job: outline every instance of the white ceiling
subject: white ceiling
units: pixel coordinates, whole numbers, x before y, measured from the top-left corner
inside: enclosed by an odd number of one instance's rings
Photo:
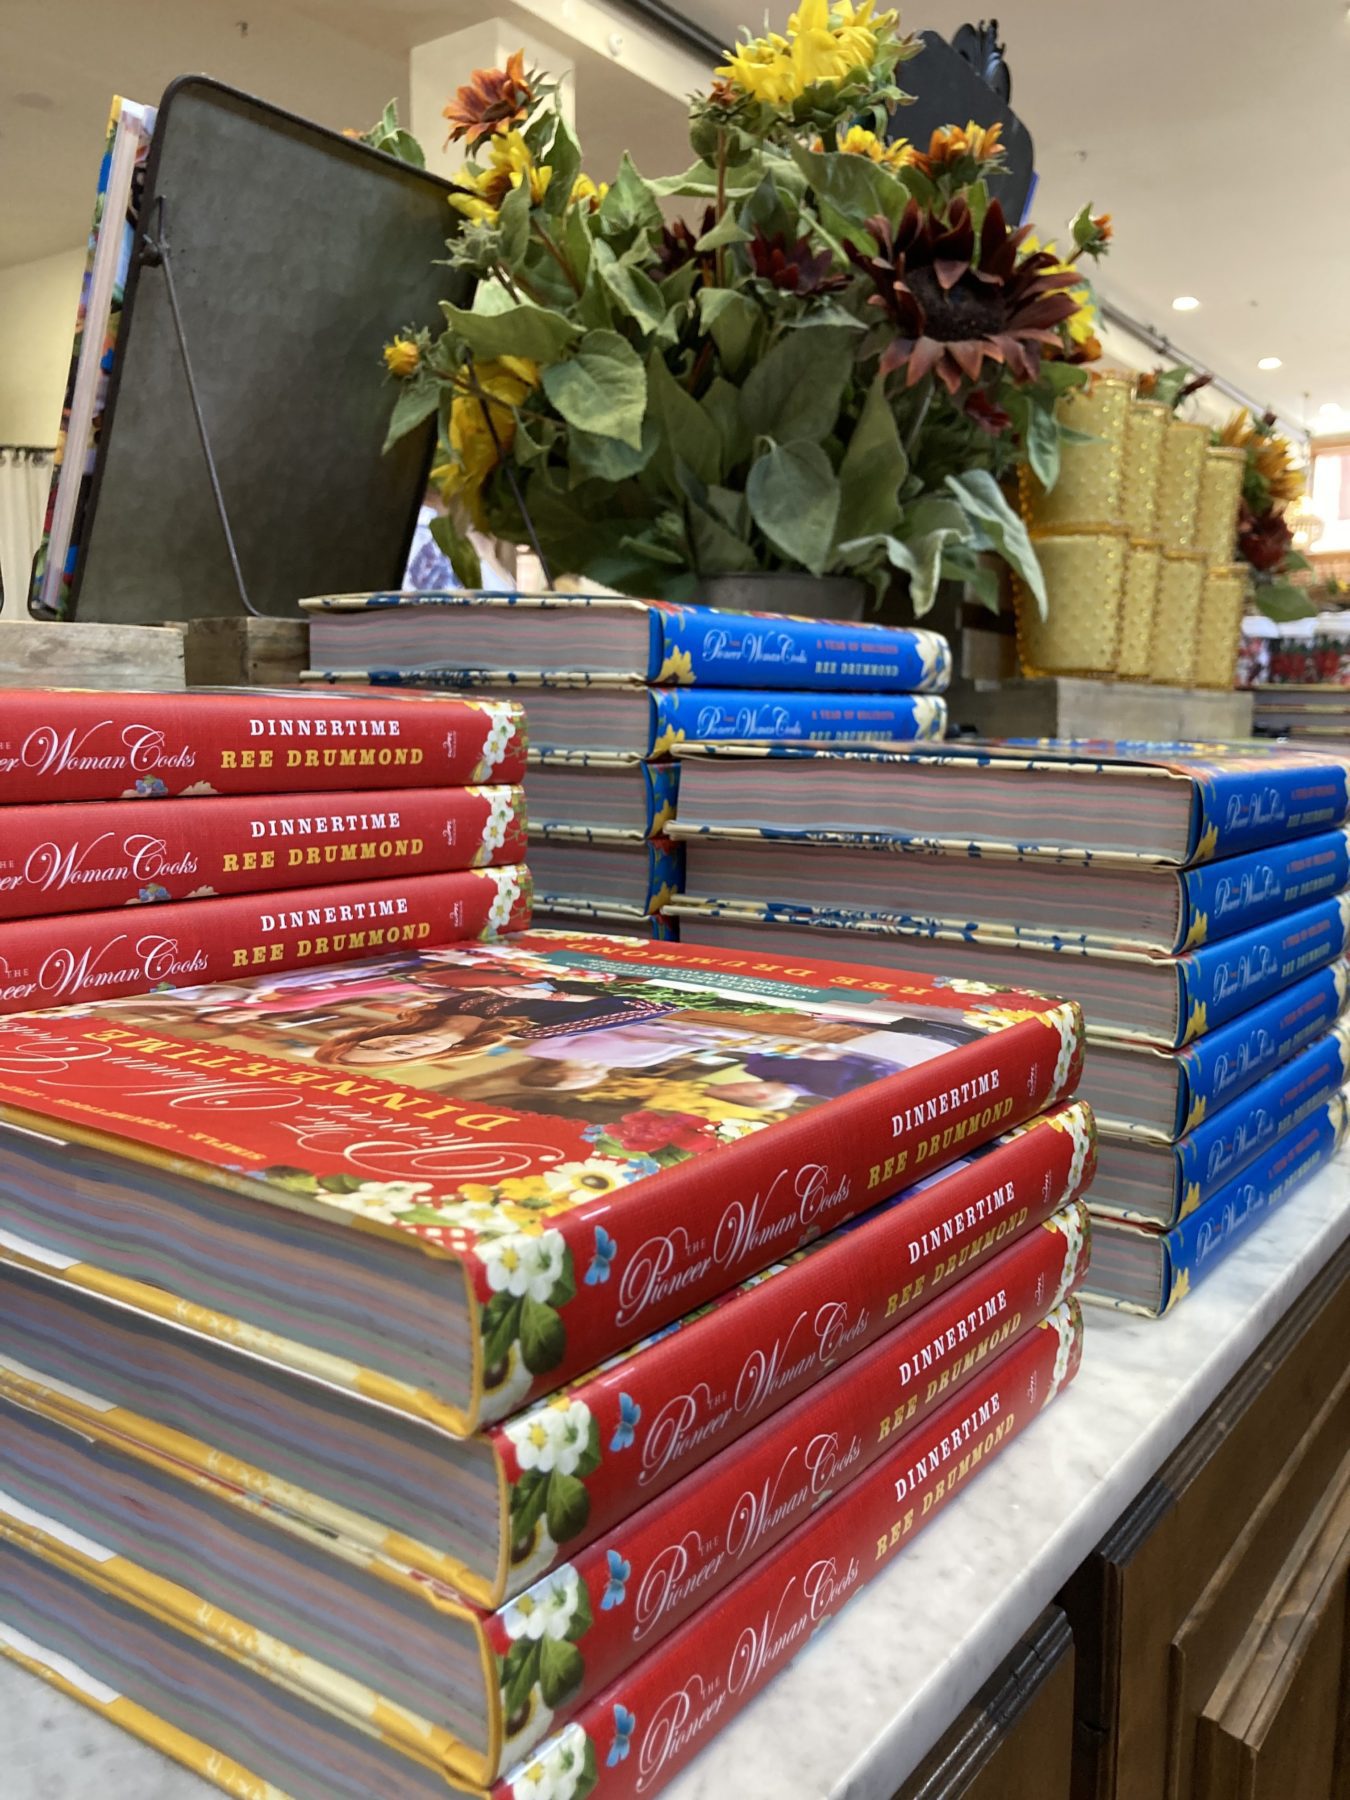
[[[1284,0],[1277,10],[1203,0],[1135,0],[1129,6],[1084,0],[1002,0],[1000,23],[1013,76],[1013,103],[1035,138],[1040,179],[1036,219],[1046,231],[1060,226],[1084,199],[1114,214],[1118,237],[1100,284],[1109,297],[1290,417],[1303,417],[1306,390],[1314,428],[1325,400],[1350,407],[1350,242],[1345,235],[1346,134],[1350,119],[1350,22],[1344,0]],[[527,0],[528,14],[506,0],[0,0],[0,267],[72,248],[84,239],[109,95],[154,100],[173,75],[201,70],[334,126],[366,123],[406,83],[407,49],[488,14],[515,15],[546,38],[548,8]],[[579,121],[598,174],[614,143],[629,142],[639,164],[654,173],[679,161],[681,142],[675,95],[665,113],[635,82],[614,79],[599,106],[583,84]],[[687,16],[728,40],[742,18],[762,21],[761,0],[682,0]],[[906,12],[905,23],[949,32],[969,14],[959,0],[928,0],[924,13]],[[1196,294],[1203,306],[1183,317],[1170,309],[1176,293]],[[770,0],[768,17],[781,25],[792,0]],[[1261,373],[1258,358],[1281,356],[1281,370]]]

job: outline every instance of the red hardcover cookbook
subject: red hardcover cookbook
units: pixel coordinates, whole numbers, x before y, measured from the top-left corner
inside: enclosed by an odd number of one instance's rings
[[[413,693],[379,696],[339,690],[194,690],[183,692],[110,692],[56,688],[8,690],[0,710],[0,805],[59,801],[380,789],[403,785],[440,787],[522,782],[527,740],[523,710],[514,704]]]
[[[265,969],[278,972],[343,962],[394,950],[441,945],[520,928],[528,922],[531,896],[528,872],[519,864],[458,872],[203,899],[128,910],[121,908],[0,921],[0,1014],[74,1005],[167,988],[226,982]]]
[[[401,788],[338,797],[294,795],[165,800],[150,810],[137,801],[11,807],[0,816],[0,920],[353,881],[443,872],[526,860],[525,799],[519,786],[449,788]]]
[[[384,1411],[333,1397],[311,1383],[193,1341],[166,1345],[161,1327],[44,1284],[40,1293],[11,1271],[0,1311],[0,1391],[59,1416],[79,1404],[78,1429],[188,1478],[220,1478],[462,1593],[483,1608],[498,1606],[846,1366],[895,1341],[902,1324],[965,1292],[973,1275],[1004,1268],[1014,1248],[1034,1275],[1032,1296],[1013,1307],[1030,1323],[1048,1304],[1041,1266],[1059,1252],[1055,1236],[1039,1230],[1087,1188],[1093,1169],[1092,1116],[1075,1101],[1045,1115],[796,1253],[542,1401],[466,1441],[402,1422],[393,1430]],[[94,1383],[103,1399],[92,1414],[76,1400],[76,1389]],[[154,1386],[153,1420],[141,1412],[146,1384]],[[352,1481],[352,1469],[378,1470],[375,1483]]]
[[[20,1411],[0,1410],[16,1466],[0,1497],[0,1535],[38,1533],[44,1555],[73,1556],[70,1567],[214,1648],[250,1645],[260,1668],[321,1703],[345,1705],[359,1719],[380,1718],[385,1736],[416,1757],[434,1754],[450,1782],[489,1782],[778,1544],[818,1506],[856,1480],[1014,1344],[1032,1339],[1040,1382],[1050,1386],[1079,1329],[1077,1310],[1063,1305],[1086,1266],[1087,1216],[1075,1203],[764,1424],[497,1611],[484,1615],[390,1556],[375,1555],[237,1483],[224,1469],[192,1472],[142,1456],[133,1464],[101,1418],[94,1437],[68,1409],[29,1392]]]
[[[507,941],[144,997],[0,1025],[1,1119],[0,1174],[11,1202],[0,1255],[461,1434],[510,1413],[1073,1092],[1081,1066],[1081,1015],[1072,1003],[826,963],[797,963],[566,933],[533,933]],[[450,880],[505,881],[508,871],[483,871]]]

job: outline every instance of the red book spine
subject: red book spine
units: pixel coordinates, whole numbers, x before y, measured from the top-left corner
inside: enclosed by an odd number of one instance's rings
[[[1081,1355],[1081,1322],[1075,1301],[1069,1301],[1067,1329],[1033,1333],[1006,1351],[915,1430],[905,1434],[866,1475],[823,1504],[773,1549],[580,1710],[575,1719],[502,1777],[491,1790],[493,1800],[529,1800],[541,1793],[567,1793],[604,1800],[645,1800],[665,1786],[808,1641],[995,1455],[1024,1430],[1075,1374]]]
[[[520,928],[529,919],[529,873],[520,865],[450,874],[299,889],[285,895],[251,895],[0,923],[0,1013],[60,1006],[171,987],[217,983],[250,975],[428,948]]]
[[[3,814],[0,836],[0,920],[250,892],[269,892],[314,884],[445,872],[525,860],[525,796],[518,786],[383,790],[341,797],[290,795],[167,800],[151,809],[136,801],[12,807]]]
[[[493,1290],[484,1258],[471,1253],[468,1270],[478,1302],[488,1380],[477,1423],[494,1422],[721,1294],[790,1251],[840,1225],[1072,1094],[1082,1066],[1082,1018],[1076,1004],[1043,1002],[1045,1010],[1020,1012],[1012,1023],[938,1057],[868,1083],[817,1108],[720,1147],[714,1161],[694,1157],[635,1183],[617,1206],[611,1197],[579,1206],[553,1222],[575,1269],[587,1270],[604,1244],[606,1272],[600,1282],[578,1286],[556,1363],[523,1385],[494,1385]],[[659,954],[664,946],[636,946]],[[435,1243],[435,1227],[422,1234]]]
[[[1061,1304],[1083,1279],[1089,1230],[1086,1209],[1077,1202],[976,1272],[719,1456],[526,1592],[486,1622],[498,1672],[497,1701],[509,1762],[540,1740],[562,1709],[575,1710],[777,1545],[821,1503],[861,1477],[888,1453],[896,1439],[978,1377],[1009,1346],[1034,1333],[1037,1379],[1048,1384],[1061,1357],[1071,1353],[1076,1324],[1073,1310]],[[566,1648],[544,1656],[540,1639],[528,1636],[531,1618],[563,1606],[570,1608]]]
[[[556,1395],[488,1429],[508,1490],[509,1533],[497,1593],[517,1593],[538,1576],[684,1478],[880,1339],[889,1344],[900,1321],[923,1308],[921,1318],[957,1284],[1030,1232],[1043,1259],[1062,1241],[1035,1228],[1088,1188],[1095,1169],[1095,1128],[1087,1103],[1076,1101],[1040,1118],[763,1273]],[[543,1467],[534,1435],[557,1425],[563,1410],[586,1420],[587,1454],[566,1480]],[[572,1529],[562,1538],[554,1534],[563,1519]]]
[[[246,692],[116,693],[39,689],[6,692],[0,726],[0,804],[172,796],[386,789],[392,785],[436,787],[521,783],[525,772],[526,734],[523,710],[515,704],[435,695],[266,691]]]

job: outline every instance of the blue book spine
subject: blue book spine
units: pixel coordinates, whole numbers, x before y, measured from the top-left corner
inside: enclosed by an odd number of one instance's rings
[[[1180,1078],[1175,1130],[1190,1133],[1208,1116],[1235,1100],[1324,1033],[1341,1016],[1350,993],[1350,964],[1339,961],[1293,985],[1274,999],[1241,1015],[1237,1020],[1195,1041],[1176,1054]]]
[[[652,724],[649,755],[667,755],[676,742],[734,740],[781,743],[892,741],[906,742],[941,738],[946,728],[946,704],[938,695],[838,694],[673,688],[651,690]]]
[[[951,653],[946,639],[923,628],[894,628],[736,613],[700,606],[653,605],[650,680],[686,685],[865,692],[940,692],[946,690],[951,674]]]
[[[1231,1104],[1219,1110],[1175,1146],[1178,1170],[1178,1219],[1185,1219],[1224,1185],[1234,1179],[1286,1131],[1299,1124],[1350,1078],[1350,1026],[1338,1022],[1329,1034],[1319,1039]]]
[[[1165,1262],[1163,1313],[1197,1284],[1286,1197],[1331,1159],[1344,1137],[1346,1122],[1346,1096],[1339,1091],[1301,1124],[1281,1136],[1237,1178],[1223,1186],[1188,1218],[1162,1236]]]
[[[1228,937],[1342,891],[1350,882],[1350,833],[1343,829],[1293,841],[1181,872],[1183,915],[1178,949],[1188,949]]]
[[[1337,763],[1318,763],[1304,756],[1282,766],[1271,756],[1231,759],[1228,766],[1198,762],[1191,765],[1193,799],[1190,861],[1203,863],[1330,830],[1344,823],[1350,810],[1350,767]]]
[[[1188,1042],[1276,994],[1302,976],[1330,963],[1345,952],[1350,933],[1350,895],[1341,895],[1178,958],[1176,966],[1181,987],[1181,1044]]]
[[[681,766],[676,762],[661,764],[643,763],[640,767],[645,786],[647,805],[647,830],[649,837],[663,833],[676,814]]]

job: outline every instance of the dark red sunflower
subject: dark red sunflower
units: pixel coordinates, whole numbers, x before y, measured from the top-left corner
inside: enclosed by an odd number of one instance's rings
[[[833,271],[833,259],[828,251],[815,252],[808,238],[802,237],[791,243],[783,232],[767,236],[757,230],[748,245],[755,274],[779,289],[806,296],[836,291],[848,286],[849,276]]]
[[[523,123],[536,97],[534,82],[524,69],[524,50],[519,50],[508,57],[505,69],[481,69],[474,71],[469,83],[459,87],[454,98],[442,110],[452,127],[447,142],[466,139],[470,152],[482,138],[513,129]]]
[[[1293,534],[1282,513],[1272,508],[1260,514],[1254,514],[1244,503],[1240,512],[1238,530],[1238,548],[1242,557],[1258,572],[1271,572],[1281,567],[1293,544]]]
[[[656,263],[649,272],[654,279],[659,281],[668,277],[692,262],[698,263],[700,282],[707,284],[715,280],[715,252],[698,252],[696,246],[699,239],[713,228],[717,221],[716,209],[710,205],[704,211],[702,223],[695,229],[682,217],[662,227]]]
[[[883,373],[905,368],[909,387],[932,373],[953,396],[964,381],[978,384],[987,361],[1005,365],[1017,383],[1030,383],[1038,377],[1043,348],[1060,355],[1063,345],[1057,328],[1076,312],[1079,304],[1069,291],[1081,278],[1058,267],[1056,258],[1044,251],[1018,256],[1030,227],[1009,231],[999,202],[991,202],[977,238],[968,204],[958,197],[945,220],[911,200],[894,234],[884,217],[869,219],[868,228],[881,247],[881,255],[866,254],[850,243],[845,246],[853,263],[871,278],[876,290],[867,303],[885,314],[895,331],[880,355]]]

